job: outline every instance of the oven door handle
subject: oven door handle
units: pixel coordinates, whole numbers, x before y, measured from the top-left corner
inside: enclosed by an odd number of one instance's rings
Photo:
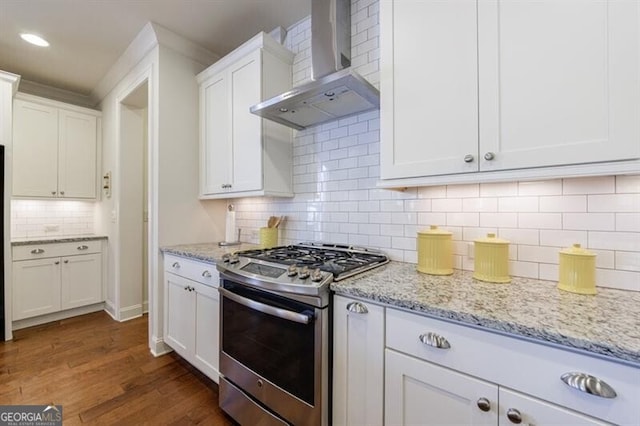
[[[218,290],[223,296],[240,304],[263,313],[299,323],[309,324],[313,318],[308,315],[303,314],[275,307],[261,303],[239,295],[223,288],[219,286]]]

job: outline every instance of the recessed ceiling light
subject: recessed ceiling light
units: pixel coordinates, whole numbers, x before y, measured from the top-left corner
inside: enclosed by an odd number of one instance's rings
[[[20,35],[22,39],[34,45],[42,47],[47,47],[49,46],[49,42],[37,35],[29,33],[22,33]]]

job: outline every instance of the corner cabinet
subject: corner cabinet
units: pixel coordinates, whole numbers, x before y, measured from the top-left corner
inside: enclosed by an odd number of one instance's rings
[[[13,132],[13,185],[12,192],[14,197],[47,198],[97,199],[97,171],[101,112],[19,93],[14,101]]]
[[[219,296],[218,290],[219,282],[219,275],[215,265],[191,260],[171,255],[165,254],[164,260],[165,280],[165,304],[164,339],[167,344],[186,360],[217,383],[219,379]]]
[[[640,2],[625,0],[588,0],[577,2],[500,0],[487,2],[472,0],[449,2],[437,1],[381,0],[381,186],[411,186],[427,184],[505,180],[620,173],[632,173],[640,164]]]
[[[333,386],[333,425],[340,426],[364,425],[374,426],[383,424],[384,348],[384,308],[371,302],[335,296],[334,301]]]
[[[200,199],[254,196],[293,196],[292,183],[292,131],[288,128],[250,113],[249,108],[254,105],[291,89],[291,66],[294,55],[266,33],[260,33],[198,75],[200,106]]]

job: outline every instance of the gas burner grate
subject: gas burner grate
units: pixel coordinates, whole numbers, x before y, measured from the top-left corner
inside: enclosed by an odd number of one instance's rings
[[[249,250],[237,253],[241,256],[287,265],[306,266],[310,268],[318,268],[323,271],[333,274],[335,280],[339,280],[387,262],[388,258],[383,254],[363,249],[359,250],[337,246],[325,245],[320,246],[310,245],[290,245],[264,249]]]

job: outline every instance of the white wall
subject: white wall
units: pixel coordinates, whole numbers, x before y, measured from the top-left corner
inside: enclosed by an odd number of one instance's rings
[[[124,169],[126,163],[122,156],[126,151],[121,133],[122,102],[141,84],[148,83],[148,133],[149,237],[149,274],[150,286],[149,301],[150,345],[153,351],[160,352],[163,330],[163,292],[162,257],[159,249],[162,245],[221,240],[223,232],[224,201],[201,202],[197,199],[198,179],[198,143],[198,91],[195,75],[206,66],[160,44],[151,51],[128,72],[105,97],[101,103],[103,114],[103,155],[102,174],[111,170],[113,185],[112,197],[101,202],[97,210],[96,231],[109,235],[110,249],[109,256],[108,305],[116,319],[121,317],[129,296],[138,291],[141,283],[133,283],[127,279],[138,275],[139,265],[129,265],[122,257],[127,235],[140,235],[137,229],[129,229],[125,222],[120,222],[120,216],[126,209],[130,193],[126,198],[123,189],[127,183]],[[178,37],[162,30],[160,34],[179,44]],[[112,212],[116,212],[116,221],[111,220]]]
[[[580,179],[562,179],[531,183],[519,182],[414,188],[401,192],[375,188],[379,175],[380,128],[379,112],[373,111],[296,133],[294,141],[294,199],[235,199],[239,227],[243,228],[243,240],[257,242],[256,231],[270,215],[286,215],[287,219],[281,232],[280,242],[323,241],[361,245],[383,250],[395,260],[416,263],[416,230],[435,224],[453,232],[455,243],[455,267],[471,271],[474,262],[467,257],[467,246],[477,237],[493,232],[511,241],[511,270],[514,275],[557,281],[558,271],[558,250],[577,242],[597,253],[597,285],[640,291],[640,176],[614,176]],[[376,86],[379,82],[378,2],[373,0],[352,0],[352,66]],[[288,29],[286,44],[295,54],[293,74],[294,86],[310,78],[310,20],[306,19]]]

